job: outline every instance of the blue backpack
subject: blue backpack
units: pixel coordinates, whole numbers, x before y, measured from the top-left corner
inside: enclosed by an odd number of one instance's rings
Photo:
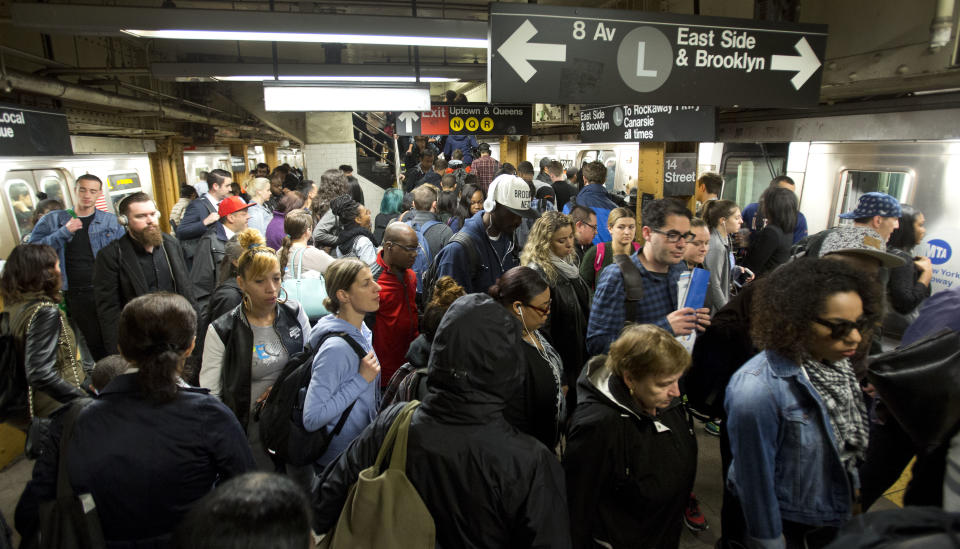
[[[423,276],[430,267],[433,256],[425,233],[433,226],[441,223],[435,220],[431,220],[420,225],[410,221],[405,222],[416,231],[419,245],[418,249],[417,256],[411,268],[417,274],[417,294],[423,294]]]

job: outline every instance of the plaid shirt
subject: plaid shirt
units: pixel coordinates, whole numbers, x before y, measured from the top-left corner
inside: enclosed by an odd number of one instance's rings
[[[477,176],[479,187],[486,196],[488,188],[500,166],[497,160],[488,155],[482,155],[478,158],[474,159],[471,165],[471,172]]]
[[[588,323],[586,340],[587,350],[591,356],[606,353],[611,343],[616,340],[627,321],[625,317],[625,290],[620,268],[616,263],[612,263],[601,272],[597,285]],[[642,252],[642,248],[630,257],[638,267],[643,279],[643,299],[636,303],[636,315],[635,322],[653,324],[673,333],[666,316],[678,308],[678,280],[686,268],[683,261],[671,267],[665,276],[647,271],[638,259],[637,254]]]

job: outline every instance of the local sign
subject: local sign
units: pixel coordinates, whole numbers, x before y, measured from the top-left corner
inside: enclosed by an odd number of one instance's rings
[[[0,156],[56,156],[73,154],[65,113],[34,108],[25,108],[8,104],[0,104]]]
[[[580,141],[586,143],[656,141],[713,141],[716,137],[716,109],[712,107],[662,105],[622,105],[610,107],[586,108],[580,110]]]
[[[532,131],[532,108],[528,105],[456,104],[458,105],[436,105],[428,112],[402,112],[397,117],[397,134],[402,136],[431,135],[529,135]]]
[[[488,97],[491,102],[586,104],[642,103],[758,107],[792,107],[813,106],[818,103],[827,35],[826,25],[765,23],[750,20],[629,11],[495,3],[490,6],[490,46],[488,56]]]

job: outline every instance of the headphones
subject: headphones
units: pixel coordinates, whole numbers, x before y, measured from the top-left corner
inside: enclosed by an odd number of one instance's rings
[[[127,216],[123,214],[118,214],[117,219],[120,225],[126,227],[128,224],[128,218]]]

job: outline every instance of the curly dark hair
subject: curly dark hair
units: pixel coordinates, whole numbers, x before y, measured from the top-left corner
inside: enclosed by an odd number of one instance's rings
[[[881,287],[870,277],[843,262],[829,259],[802,258],[784,265],[758,281],[751,307],[751,335],[757,348],[774,351],[798,362],[805,356],[813,322],[821,313],[830,295],[845,292],[857,292],[863,303],[864,316],[874,320],[882,318],[883,309]],[[864,341],[870,338],[869,334],[863,334]]]

